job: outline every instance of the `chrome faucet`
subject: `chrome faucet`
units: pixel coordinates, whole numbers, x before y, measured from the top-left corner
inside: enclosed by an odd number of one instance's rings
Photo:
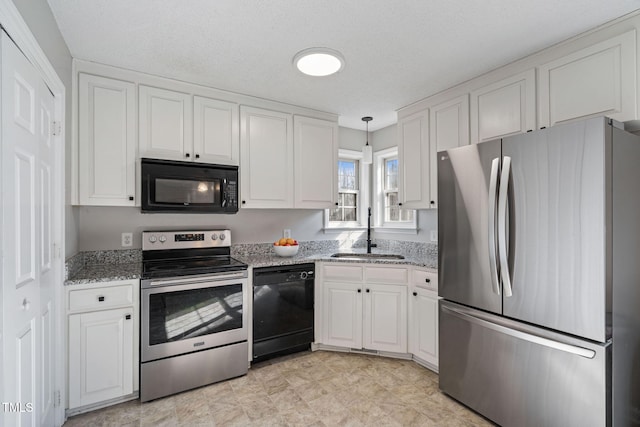
[[[371,252],[371,248],[377,247],[377,245],[371,243],[371,207],[369,207],[368,210],[367,234],[367,253],[370,254]]]

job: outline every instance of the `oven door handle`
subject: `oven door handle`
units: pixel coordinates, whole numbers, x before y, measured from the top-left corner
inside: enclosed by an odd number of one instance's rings
[[[171,285],[193,284],[204,283],[208,283],[228,280],[241,279],[247,278],[247,272],[240,272],[238,273],[234,273],[215,275],[205,276],[201,276],[195,277],[190,279],[185,277],[176,279],[151,281],[142,287],[155,287]]]

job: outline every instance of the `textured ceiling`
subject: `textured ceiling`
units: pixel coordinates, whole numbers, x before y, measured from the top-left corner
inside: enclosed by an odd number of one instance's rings
[[[639,8],[640,0],[461,0],[127,0],[48,0],[63,35],[74,57],[325,111],[339,114],[341,126],[365,129],[360,117],[371,114],[370,131],[395,123],[397,109]],[[292,58],[299,51],[310,47],[327,47],[340,51],[346,59],[346,66],[339,74],[322,79],[300,75],[292,66]]]

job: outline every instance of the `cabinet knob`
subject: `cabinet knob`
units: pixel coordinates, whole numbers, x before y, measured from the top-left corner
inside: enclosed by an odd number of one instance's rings
[[[128,196],[128,198],[131,202],[132,201],[134,200],[134,196]]]
[[[400,202],[400,203],[397,204],[400,206],[404,205]]]
[[[130,320],[131,318],[131,314],[127,314],[125,317],[126,320]]]
[[[190,154],[189,153],[185,153],[185,157],[188,158],[190,157]]]
[[[370,291],[370,289],[366,289],[366,293],[369,293]]]
[[[99,302],[103,302],[105,301],[105,297],[103,296],[98,296],[98,300]]]
[[[417,296],[418,295],[417,292],[413,292],[413,296]]]
[[[335,206],[339,206],[339,203],[337,202],[335,202]]]
[[[435,201],[431,200],[430,203],[431,205],[435,205]]]
[[[245,200],[242,200],[242,203],[243,205],[247,203],[246,202]]]
[[[426,278],[425,281],[426,283],[430,283],[431,279],[430,281],[430,278]]]
[[[201,155],[197,154],[195,155],[196,159],[199,159],[201,157],[199,156]]]
[[[361,293],[361,289],[357,289],[357,292],[360,293]]]

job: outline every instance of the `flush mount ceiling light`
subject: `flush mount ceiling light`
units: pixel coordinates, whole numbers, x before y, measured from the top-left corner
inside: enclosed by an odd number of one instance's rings
[[[301,72],[307,75],[318,77],[327,76],[331,75],[340,71],[344,68],[345,61],[343,56],[337,51],[327,48],[310,48],[301,51],[296,54],[293,59],[294,66]]]

